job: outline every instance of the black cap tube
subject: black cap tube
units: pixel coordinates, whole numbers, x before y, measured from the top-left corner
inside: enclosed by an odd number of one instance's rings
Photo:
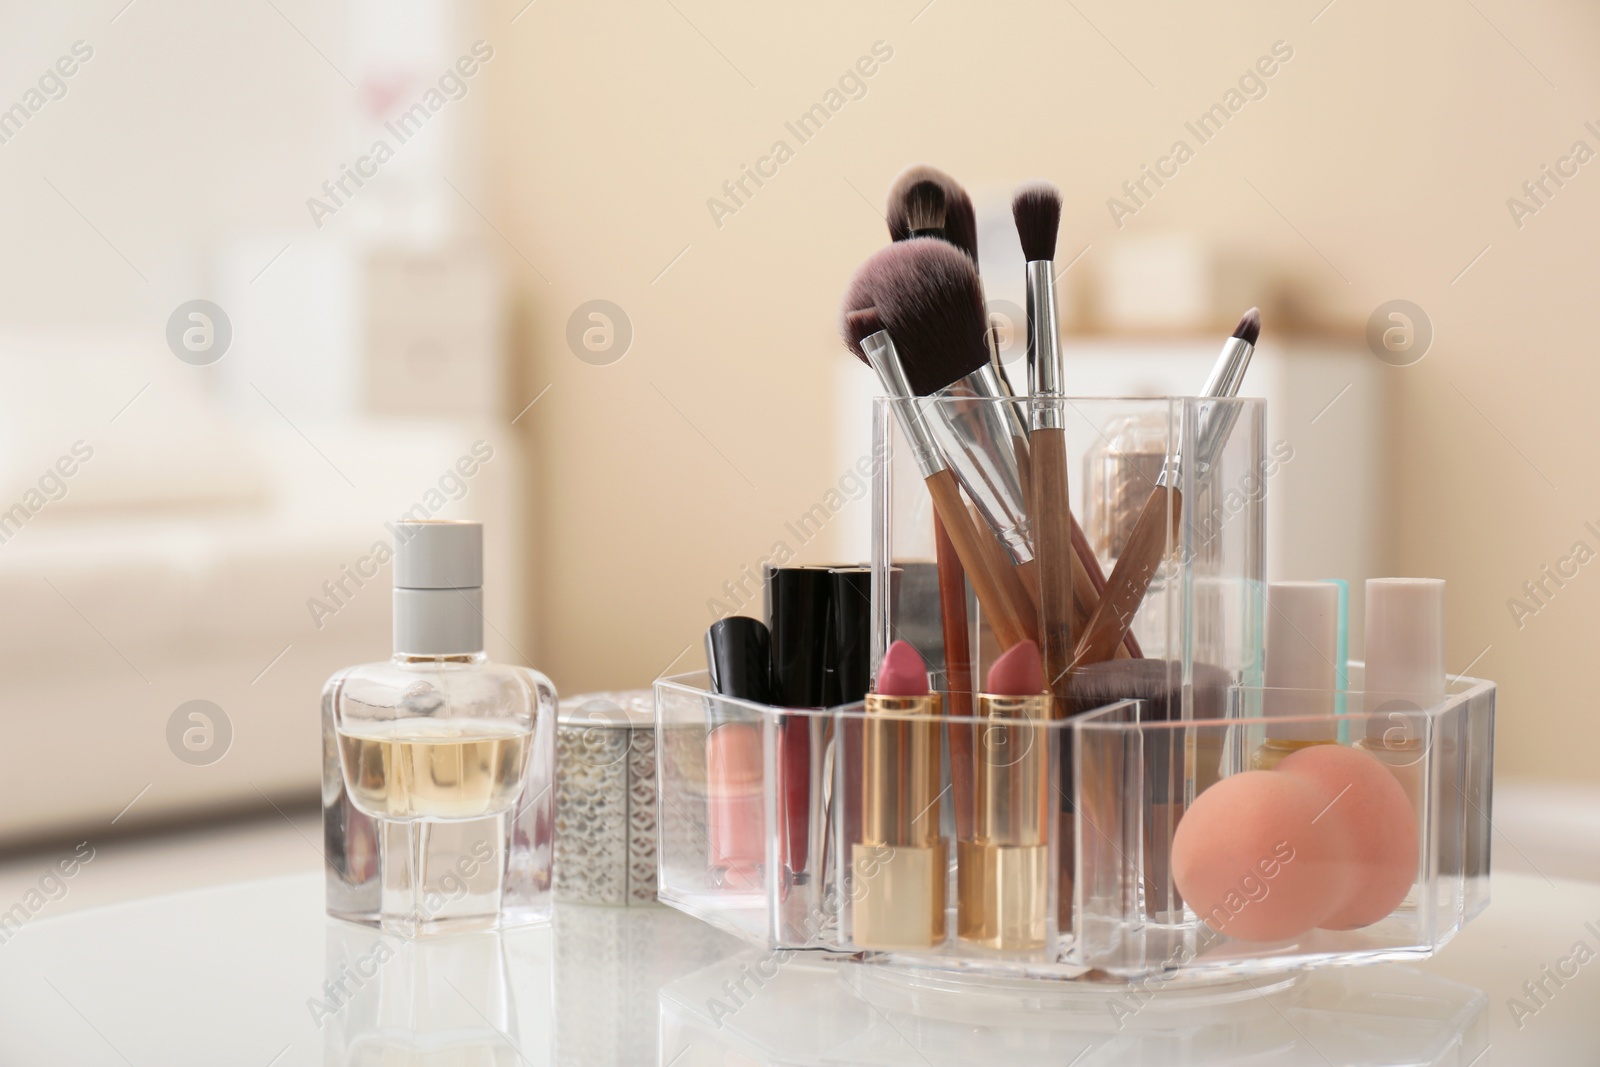
[[[833,606],[831,631],[833,690],[829,697],[836,705],[860,702],[870,690],[871,672],[871,568],[862,566],[833,568]]]
[[[729,616],[712,624],[706,633],[706,651],[712,691],[720,695],[761,704],[772,704],[771,665],[771,644],[768,627],[759,620],[742,616]]]
[[[833,577],[829,569],[820,567],[770,567],[766,569],[767,619],[772,641],[773,703],[782,707],[811,708],[828,706],[829,625],[832,608]]]

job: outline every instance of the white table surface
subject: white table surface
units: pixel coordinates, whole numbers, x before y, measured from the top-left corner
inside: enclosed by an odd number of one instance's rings
[[[1494,878],[1494,903],[1433,961],[1321,972],[1292,992],[1199,1012],[1173,1012],[1161,1001],[1119,1029],[1095,1015],[1026,1030],[985,1027],[983,1010],[930,1018],[899,1012],[844,979],[863,970],[798,958],[778,963],[668,908],[609,909],[559,905],[551,926],[409,944],[323,917],[321,876],[299,875],[170,895],[34,921],[0,946],[0,1064],[138,1065],[479,1064],[920,1064],[999,1062],[1007,1066],[1132,1063],[1567,1065],[1600,1064],[1600,956],[1579,965],[1572,954],[1580,941],[1600,954],[1600,885],[1505,873]],[[1549,966],[1575,972],[1536,1006],[1521,988]],[[774,975],[732,1002],[723,989],[752,970]],[[1539,1010],[1517,1020],[1508,1002],[1515,996]],[[710,1018],[710,997],[736,1009]],[[324,986],[342,978],[347,995]]]

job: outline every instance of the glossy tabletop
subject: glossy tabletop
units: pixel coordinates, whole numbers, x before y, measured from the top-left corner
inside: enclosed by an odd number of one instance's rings
[[[549,926],[411,943],[324,918],[321,877],[300,875],[164,896],[31,922],[0,945],[0,1064],[19,1065],[429,1065],[948,1064],[1000,1061],[1006,1065],[1156,1063],[1531,1065],[1600,1063],[1600,886],[1510,874],[1495,877],[1493,905],[1433,961],[1324,971],[1283,989],[1251,989],[1199,999],[1098,994],[1064,1010],[1059,1000],[1027,1012],[1028,988],[915,997],[879,968],[755,951],[665,908],[613,909],[559,904]]]

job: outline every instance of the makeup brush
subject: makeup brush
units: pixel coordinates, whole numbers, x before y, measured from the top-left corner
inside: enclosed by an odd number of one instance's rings
[[[892,184],[888,195],[886,215],[892,241],[900,241],[919,236],[932,236],[948,242],[966,254],[976,269],[978,264],[975,213],[971,199],[962,186],[946,173],[927,165],[916,165],[903,170]],[[1006,421],[1012,432],[1018,477],[1026,500],[1030,485],[1030,467],[1027,428],[1016,404],[1004,405]],[[986,321],[985,340],[1001,394],[1013,401],[1017,395],[999,356],[997,337]]]
[[[933,516],[941,605],[941,610],[951,715],[960,718],[971,717],[973,687],[970,638],[966,612],[965,573],[937,511]],[[917,237],[934,237],[961,246],[950,239],[945,184],[955,185],[930,167],[913,167],[903,172],[889,192],[887,217],[891,236],[896,241]],[[973,256],[972,248],[962,249]]]
[[[936,236],[960,249],[976,264],[977,258],[975,214],[971,200],[959,183],[943,172],[927,165],[914,165],[903,170],[892,184],[888,195],[886,216],[892,241],[899,241],[919,236]]]
[[[1181,464],[1190,464],[1196,476],[1204,476],[1219,455],[1238,417],[1238,404],[1213,404],[1201,409],[1189,444],[1164,468],[1123,549],[1099,605],[1080,638],[1074,658],[1075,664],[1090,664],[1109,659],[1123,639],[1176,530],[1181,516],[1182,494],[1177,485]],[[1226,341],[1200,396],[1214,400],[1236,397],[1260,332],[1259,309],[1252,308],[1242,317],[1232,336]]]
[[[1037,629],[1029,589],[1037,587],[1032,572],[1033,554],[1023,496],[997,382],[985,349],[986,324],[981,286],[971,261],[949,244],[928,238],[915,238],[886,247],[863,264],[852,283],[847,309],[875,305],[882,323],[894,340],[911,395],[940,402],[919,406],[938,450],[1001,543],[1012,565],[1000,568],[1008,599],[1030,638]]]
[[[933,439],[929,426],[917,404],[896,346],[876,306],[868,302],[854,307],[854,301],[871,301],[871,296],[854,284],[847,296],[841,331],[847,347],[875,369],[888,396],[895,399],[900,424],[929,491],[935,509],[973,585],[981,607],[998,634],[1017,635],[1023,631],[1000,580],[988,564],[980,542],[988,535],[975,527],[963,505],[958,482]]]
[[[1039,545],[1046,540],[1055,545],[1064,535],[1072,545],[1063,565],[1070,571],[1072,628],[1079,631],[1094,612],[1106,583],[1099,562],[1070,508],[1065,451],[1065,413],[1060,403],[1039,403],[1065,397],[1065,362],[1060,343],[1053,263],[1061,215],[1061,195],[1053,185],[1040,181],[1021,186],[1013,197],[1012,211],[1026,263],[1029,386],[1034,403],[1030,411],[1030,448],[1036,455],[1039,448],[1052,449],[1052,455],[1034,460],[1030,518],[1034,525],[1036,552],[1040,559],[1041,611],[1047,597],[1060,598],[1068,579],[1046,573],[1048,553]],[[1044,656],[1053,694],[1062,699],[1063,672],[1072,654],[1056,655],[1047,622],[1042,622]],[[1125,642],[1126,654],[1137,659],[1140,653],[1130,634]],[[1065,523],[1066,535],[1054,528]]]
[[[1070,501],[1062,399],[1064,395],[1064,363],[1060,349],[1053,265],[1061,215],[1061,195],[1055,187],[1042,181],[1020,187],[1012,201],[1013,216],[1026,262],[1029,385],[1032,402],[1029,418],[1032,465],[1029,515],[1039,583],[1040,634],[1045,676],[1051,693],[1064,702],[1073,650],[1073,550],[1070,529]]]

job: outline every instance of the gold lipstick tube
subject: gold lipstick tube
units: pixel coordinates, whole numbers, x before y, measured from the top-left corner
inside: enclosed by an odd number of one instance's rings
[[[852,843],[853,891],[853,941],[857,947],[884,950],[930,948],[944,941],[948,845],[940,835],[941,758],[940,697],[936,694],[917,697],[866,695],[862,750],[863,815],[861,841]]]
[[[1050,826],[1049,729],[1025,724],[1030,721],[1046,722],[1052,713],[1049,693],[1024,696],[978,695],[978,717],[999,720],[980,727],[974,791],[976,808],[972,836],[958,841],[958,935],[961,940],[1001,951],[1041,949],[1046,943],[1049,891],[1052,875],[1048,844]]]

